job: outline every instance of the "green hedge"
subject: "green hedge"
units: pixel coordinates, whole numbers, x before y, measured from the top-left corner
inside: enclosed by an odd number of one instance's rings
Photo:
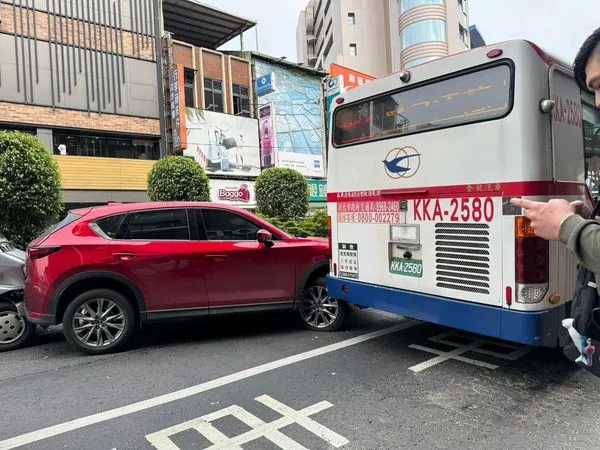
[[[285,221],[296,221],[305,217],[308,211],[309,201],[309,189],[308,184],[304,176],[299,172],[293,169],[285,168],[273,168],[264,170],[257,178],[255,186],[257,207],[258,211],[266,216],[279,218]]]
[[[152,201],[201,201],[206,202],[210,201],[210,191],[209,180],[202,166],[192,159],[181,156],[170,156],[158,160],[153,166],[148,175],[148,195]]]
[[[53,221],[57,219],[63,208],[59,167],[53,157],[38,138],[32,135],[18,132],[0,132],[0,206],[2,210],[0,217],[0,231],[10,240],[16,244],[24,247],[47,228]]]
[[[284,220],[280,218],[266,216],[259,213],[258,215],[278,228],[288,233],[297,237],[328,237],[328,221],[326,209],[314,211],[315,213],[299,220]]]

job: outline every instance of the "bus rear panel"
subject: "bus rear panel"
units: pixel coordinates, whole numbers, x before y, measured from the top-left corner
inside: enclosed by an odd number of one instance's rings
[[[521,210],[510,205],[510,198],[521,197],[544,201],[554,197],[588,200],[584,179],[584,136],[582,121],[582,95],[566,66],[553,60],[527,41],[516,41],[474,50],[411,68],[410,76],[395,74],[343,94],[333,113],[328,170],[328,208],[331,226],[332,262],[328,285],[330,296],[355,304],[514,342],[532,345],[555,346],[576,278],[576,261],[563,245],[536,237]]]

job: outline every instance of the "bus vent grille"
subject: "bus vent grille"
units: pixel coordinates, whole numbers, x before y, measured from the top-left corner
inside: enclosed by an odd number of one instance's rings
[[[490,294],[490,247],[489,226],[485,224],[439,223],[435,227],[436,277],[436,287],[458,290],[473,293]]]

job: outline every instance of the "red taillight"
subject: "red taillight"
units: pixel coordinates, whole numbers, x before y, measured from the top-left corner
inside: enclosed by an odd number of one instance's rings
[[[549,242],[536,236],[530,225],[529,219],[521,216],[515,219],[515,252],[516,282],[520,284],[539,284],[548,283],[549,279]]]
[[[53,253],[57,252],[62,247],[56,246],[46,246],[44,247],[32,247],[28,249],[28,257],[31,259],[39,259],[48,256]]]
[[[512,303],[512,287],[510,286],[506,286],[506,302],[509,307]]]

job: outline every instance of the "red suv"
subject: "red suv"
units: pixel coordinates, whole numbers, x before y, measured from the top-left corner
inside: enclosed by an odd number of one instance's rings
[[[29,321],[44,326],[62,324],[66,339],[86,353],[99,354],[116,350],[128,341],[135,329],[149,322],[237,312],[296,309],[308,329],[330,331],[338,329],[345,318],[347,305],[327,297],[325,278],[329,270],[330,245],[326,239],[310,239],[293,237],[245,210],[212,203],[178,202],[117,204],[70,211],[65,218],[31,243],[27,250],[25,292],[25,307]]]

